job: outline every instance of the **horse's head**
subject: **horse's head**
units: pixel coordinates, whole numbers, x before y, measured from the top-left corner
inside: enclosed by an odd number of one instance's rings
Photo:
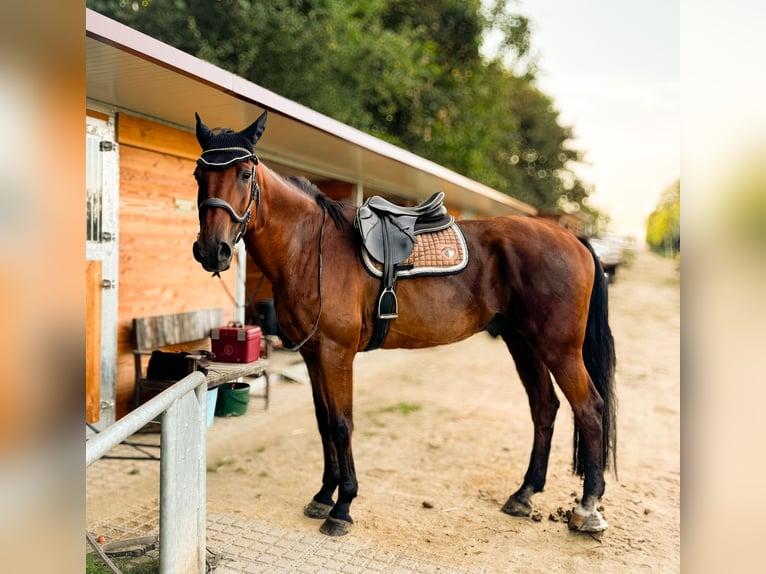
[[[209,130],[197,113],[196,136],[203,150],[194,173],[198,186],[198,206],[200,225],[199,235],[193,246],[194,258],[208,271],[219,272],[229,268],[235,243],[244,235],[250,221],[253,205],[258,205],[260,192],[257,182],[256,171],[258,160],[254,154],[254,147],[264,131],[267,115],[265,111],[253,124],[240,132],[229,130]]]

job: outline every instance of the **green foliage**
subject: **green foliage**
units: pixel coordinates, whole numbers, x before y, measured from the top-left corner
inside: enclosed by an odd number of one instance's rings
[[[655,210],[650,215],[647,222],[646,241],[650,249],[660,254],[673,257],[680,252],[680,180],[678,180],[664,191]]]
[[[579,152],[571,148],[572,130],[561,125],[552,101],[535,86],[528,19],[513,9],[517,2],[469,0],[360,0],[353,2],[334,0],[136,0],[87,0],[88,7],[327,115],[407,149],[533,205],[542,211],[580,207],[590,191],[573,174],[571,166],[581,159]],[[484,35],[491,32],[500,38],[496,55],[488,59],[479,54]]]

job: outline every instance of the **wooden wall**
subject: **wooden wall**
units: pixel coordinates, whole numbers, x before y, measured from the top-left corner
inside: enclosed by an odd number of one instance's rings
[[[119,299],[117,345],[117,417],[127,413],[133,391],[134,371],[132,349],[132,318],[220,307],[226,310],[226,321],[233,319],[234,305],[225,290],[222,281],[231,293],[235,293],[235,277],[234,266],[215,279],[192,258],[192,246],[199,230],[197,211],[176,208],[176,199],[196,205],[196,185],[192,175],[199,152],[199,147],[193,134],[121,113],[117,122],[117,139],[120,144],[120,164]]]
[[[347,182],[333,180],[331,181],[316,182],[317,187],[325,194],[334,200],[351,202],[354,191],[354,185]]]
[[[100,420],[100,389],[101,373],[100,369],[101,357],[100,353],[102,320],[101,310],[102,276],[102,261],[86,260],[86,338],[86,422],[95,423]]]

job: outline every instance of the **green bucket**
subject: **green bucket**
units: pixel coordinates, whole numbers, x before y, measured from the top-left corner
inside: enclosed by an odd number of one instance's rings
[[[218,395],[215,411],[215,416],[221,417],[234,416],[240,416],[246,413],[249,400],[250,385],[246,383],[227,383],[219,386]]]

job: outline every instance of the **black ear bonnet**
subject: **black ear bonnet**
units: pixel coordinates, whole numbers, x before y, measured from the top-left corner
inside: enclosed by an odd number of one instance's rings
[[[229,131],[214,133],[202,122],[199,114],[195,114],[196,118],[196,133],[197,139],[203,151],[197,162],[200,166],[210,169],[224,169],[234,164],[250,159],[257,159],[254,154],[254,147],[264,131],[267,112],[264,112],[254,123],[247,128],[239,132],[233,132]]]

